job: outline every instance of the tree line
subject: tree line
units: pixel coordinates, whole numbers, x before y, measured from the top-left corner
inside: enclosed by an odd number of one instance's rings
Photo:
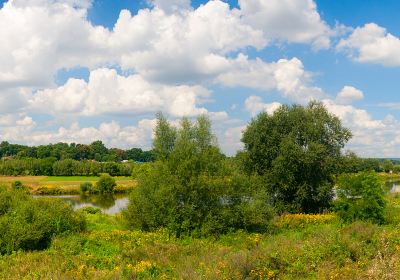
[[[70,159],[58,160],[52,156],[48,158],[40,159],[31,158],[15,159],[6,159],[0,160],[0,175],[13,176],[25,175],[38,176],[97,176],[102,173],[107,173],[113,176],[131,176],[135,163],[131,162],[122,163],[116,162],[99,162],[87,160],[79,160],[81,161]]]
[[[52,157],[58,160],[70,159],[77,160],[95,160],[99,162],[120,162],[126,160],[131,160],[141,162],[150,162],[156,160],[153,151],[144,151],[139,148],[133,148],[125,150],[114,148],[107,148],[102,141],[97,140],[88,145],[72,143],[71,144],[63,143],[52,144],[36,146],[29,146],[14,144],[4,141],[0,143],[0,158],[15,158],[20,159],[24,158],[43,159]]]

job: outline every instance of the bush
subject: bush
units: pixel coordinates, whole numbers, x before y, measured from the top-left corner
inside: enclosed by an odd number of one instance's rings
[[[88,193],[92,193],[93,191],[93,184],[90,182],[84,182],[80,184],[80,192],[83,194]]]
[[[346,222],[351,222],[357,220],[363,220],[370,221],[374,223],[383,223],[385,220],[384,216],[386,204],[384,196],[383,183],[375,172],[364,172],[363,173],[353,174],[345,174],[340,176],[338,180],[337,195],[337,199],[334,206],[339,217]]]
[[[15,190],[27,190],[27,186],[26,188],[22,183],[23,182],[16,180],[18,181],[14,181],[11,185],[12,189]]]
[[[104,193],[112,193],[114,192],[114,188],[116,185],[115,179],[108,174],[106,173],[105,173],[101,175],[99,180],[96,184],[96,187],[99,192],[103,194]]]
[[[8,192],[3,187],[0,191],[0,254],[9,254],[18,250],[38,250],[47,248],[54,236],[67,232],[77,232],[83,230],[86,224],[83,216],[73,211],[70,205],[63,203],[59,200],[49,199],[34,199],[25,193],[20,191]]]

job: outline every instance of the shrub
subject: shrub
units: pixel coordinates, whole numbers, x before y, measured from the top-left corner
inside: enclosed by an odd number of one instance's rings
[[[370,221],[374,223],[384,223],[384,215],[386,204],[384,196],[383,183],[375,172],[362,172],[364,173],[352,174],[345,174],[340,176],[338,180],[337,193],[337,199],[335,202],[335,210],[340,218],[346,222],[351,222],[357,220],[363,220]]]
[[[88,193],[92,193],[93,191],[93,184],[90,182],[84,182],[80,184],[80,192],[83,194]]]
[[[89,206],[83,208],[81,208],[80,211],[90,214],[96,214],[101,212],[101,209]]]
[[[16,180],[18,181],[14,181],[11,185],[12,189],[15,190],[27,190],[27,188],[21,183],[23,182]]]
[[[54,236],[67,232],[77,232],[83,230],[86,224],[83,216],[74,211],[70,205],[63,203],[59,200],[49,199],[34,199],[25,193],[20,191],[14,191],[10,192],[0,188],[0,254],[9,254],[18,250],[38,250],[47,248]]]
[[[108,174],[106,173],[105,173],[101,175],[99,181],[97,181],[96,186],[97,190],[101,193],[112,193],[114,192],[114,188],[116,185],[115,179]]]

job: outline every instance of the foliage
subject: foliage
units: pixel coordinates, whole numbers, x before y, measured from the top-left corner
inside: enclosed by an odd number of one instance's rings
[[[335,116],[329,113],[321,103],[311,102],[307,107],[297,105],[289,106],[281,106],[272,116],[265,112],[260,114],[249,124],[244,133],[242,139],[245,146],[245,152],[241,156],[244,166],[250,174],[255,172],[265,178],[265,185],[275,206],[279,212],[293,212],[316,213],[328,208],[333,196],[333,177],[338,171],[342,157],[341,150],[352,135],[349,130],[342,127],[340,120]]]
[[[385,160],[382,165],[383,171],[389,173],[389,172],[394,170],[394,165],[392,161],[390,160]]]
[[[374,172],[363,172],[365,173],[351,174],[345,174],[339,177],[337,189],[337,199],[335,202],[335,209],[338,216],[348,223],[356,220],[367,220],[376,223],[384,223],[384,214],[386,203],[384,196],[383,184],[379,177]]]
[[[165,227],[176,236],[190,235],[201,236],[217,234],[238,228],[255,229],[266,229],[274,213],[267,203],[265,192],[259,191],[260,182],[237,172],[233,163],[226,160],[219,150],[214,136],[211,131],[211,122],[204,116],[198,118],[195,124],[191,123],[188,119],[182,119],[180,127],[178,131],[170,125],[162,115],[158,115],[158,119],[155,136],[154,147],[158,160],[143,172],[137,173],[138,187],[131,194],[129,208],[124,214],[131,226],[148,231],[156,230],[161,227]]]
[[[280,216],[275,220],[274,224],[277,228],[281,229],[283,228],[287,229],[300,228],[304,228],[309,225],[315,225],[328,224],[336,220],[336,216],[332,214],[285,214]]]
[[[25,190],[26,192],[27,188],[27,187],[24,186],[21,181],[17,180],[17,181],[12,182],[11,186],[13,190]]]
[[[55,235],[67,232],[76,232],[85,229],[85,221],[83,217],[73,211],[69,205],[65,204],[58,200],[34,199],[23,192],[19,191],[8,192],[5,188],[0,188],[0,254],[9,254],[18,250],[38,250],[47,248]]]
[[[140,164],[135,164],[131,175],[133,179],[137,179],[140,176],[146,176],[150,174],[152,166],[152,163],[144,163]]]
[[[97,189],[99,193],[103,194],[106,193],[113,193],[116,185],[116,183],[115,179],[108,174],[106,173],[105,173],[101,175],[99,180],[96,183],[96,189]]]
[[[143,162],[154,161],[154,153],[151,151],[143,151],[138,148],[134,148],[127,150],[123,150],[115,148],[108,149],[101,141],[98,140],[93,142],[89,145],[72,143],[71,144],[63,143],[44,145],[33,147],[7,143],[9,142],[4,141],[0,143],[0,158],[5,157],[11,157],[19,159],[29,158],[34,159],[54,158],[56,160],[72,159],[77,160],[85,160],[108,161],[119,162],[123,160],[129,160]]]
[[[130,176],[133,169],[134,163],[130,162],[125,163],[107,162],[83,161],[79,161],[71,159],[59,160],[57,162],[55,158],[36,159],[28,158],[22,159],[9,159],[0,161],[0,175],[16,176],[21,175],[44,175],[49,176],[53,175],[58,176],[96,176],[102,173],[108,173],[114,176]]]
[[[50,248],[40,252],[19,253],[0,257],[0,279],[169,279],[341,279],[400,279],[400,234],[397,228],[363,222],[358,222],[347,225],[342,225],[334,220],[325,223],[311,224],[288,229],[282,228],[280,232],[263,234],[238,231],[223,235],[218,238],[185,238],[177,239],[168,235],[167,231],[148,232],[126,230],[119,223],[120,216],[110,216],[99,213],[86,215],[88,222],[88,232],[55,237]]]
[[[84,182],[80,184],[80,192],[83,194],[88,193],[92,193],[93,191],[93,184],[90,182]]]

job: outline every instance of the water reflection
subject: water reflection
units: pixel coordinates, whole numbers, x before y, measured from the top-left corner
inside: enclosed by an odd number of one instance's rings
[[[74,209],[78,209],[86,207],[93,207],[101,209],[103,213],[111,214],[115,214],[120,212],[127,207],[128,203],[128,194],[104,194],[102,195],[98,194],[96,195],[69,195],[47,196],[35,196],[33,197],[52,198],[56,198],[61,199],[68,202],[72,205]]]
[[[388,189],[390,193],[400,193],[400,181],[393,181],[391,180],[386,182],[387,189]]]

